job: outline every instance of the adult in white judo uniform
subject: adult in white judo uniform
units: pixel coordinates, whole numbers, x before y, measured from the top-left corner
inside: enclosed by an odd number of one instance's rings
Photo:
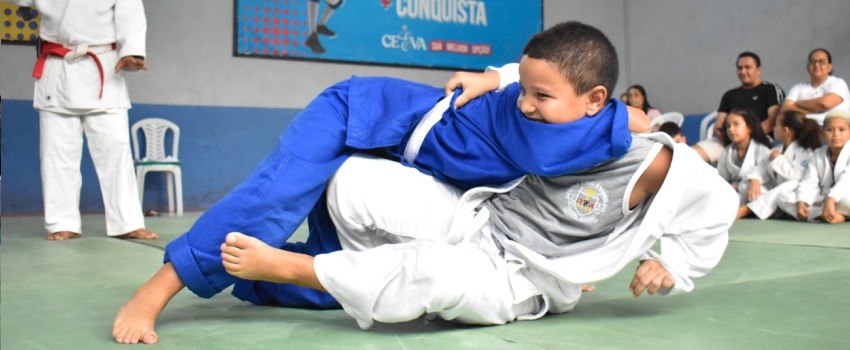
[[[850,137],[850,113],[842,111],[834,111],[827,114],[824,123],[824,134],[827,144],[817,149],[814,153],[812,161],[808,163],[806,172],[793,195],[786,197],[781,197],[779,205],[782,210],[799,219],[810,221],[820,220],[830,223],[843,223],[850,214],[850,145],[847,141]]]
[[[747,203],[747,207],[758,217],[762,220],[769,218],[776,211],[780,196],[786,196],[795,191],[805,172],[807,164],[811,161],[815,149],[821,147],[821,130],[816,121],[808,118],[802,113],[795,111],[784,111],[777,120],[774,133],[777,139],[783,142],[772,149],[768,158],[768,162],[764,163],[767,181],[772,188],[756,199]]]
[[[79,237],[82,233],[79,206],[82,179],[80,167],[84,134],[97,173],[104,202],[107,235],[117,237],[153,239],[158,235],[146,230],[140,203],[130,147],[127,110],[131,107],[123,70],[135,71],[147,68],[144,60],[145,52],[146,20],[142,0],[9,0],[21,6],[34,6],[41,14],[41,51],[32,74],[38,79],[35,85],[34,108],[39,111],[41,170],[47,240],[62,240]]]
[[[611,277],[636,258],[643,261],[629,287],[636,296],[645,291],[664,294],[693,290],[692,278],[704,275],[718,263],[728,242],[728,229],[734,220],[737,196],[724,180],[685,145],[673,143],[667,135],[656,133],[647,138],[636,136],[628,155],[579,173],[550,178],[531,175],[500,187],[479,187],[463,193],[439,181],[384,160],[365,157],[352,157],[337,173],[328,188],[328,208],[338,230],[343,250],[313,257],[274,249],[258,240],[234,232],[221,247],[225,269],[242,278],[294,284],[328,291],[365,330],[375,322],[403,322],[431,312],[445,319],[474,324],[498,324],[541,317],[546,314],[571,311],[581,295],[581,285]],[[649,249],[660,240],[661,254]]]

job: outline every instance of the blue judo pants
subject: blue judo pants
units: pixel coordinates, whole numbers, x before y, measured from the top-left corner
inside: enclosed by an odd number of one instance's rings
[[[247,179],[203,214],[191,229],[166,246],[164,262],[171,262],[181,280],[192,292],[201,297],[209,298],[235,283],[233,294],[238,298],[258,304],[278,304],[282,306],[317,308],[340,308],[339,304],[329,294],[292,285],[242,280],[227,273],[222,264],[220,247],[228,233],[236,231],[257,238],[273,247],[314,256],[318,254],[341,250],[335,228],[329,218],[323,194],[328,180],[357,148],[347,144],[362,134],[363,125],[356,120],[350,123],[349,89],[352,84],[368,85],[369,80],[351,80],[336,84],[326,90],[310,103],[283,133],[274,151],[262,161]],[[414,116],[422,116],[443,96],[440,89],[410,85],[407,90],[394,87],[393,94],[383,93],[378,89],[372,94],[408,98],[415,102],[403,104],[405,111],[392,109],[393,103],[382,103],[382,96],[366,99],[357,96],[357,105],[361,107],[355,119],[367,120],[382,139],[368,146],[392,146],[388,142],[397,144],[417,121]],[[292,244],[285,242],[307,217],[310,233],[308,242]],[[395,124],[395,130],[387,131],[381,123]],[[375,117],[363,117],[364,110],[379,115]],[[401,115],[399,119],[384,120]]]

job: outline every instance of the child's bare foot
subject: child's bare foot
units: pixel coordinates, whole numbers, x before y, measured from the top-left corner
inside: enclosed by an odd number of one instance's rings
[[[48,240],[57,241],[61,241],[81,237],[81,234],[68,231],[58,231],[60,232],[55,232],[47,235],[46,238]]]
[[[128,344],[135,344],[140,341],[146,344],[152,344],[157,342],[158,337],[154,330],[155,321],[164,307],[156,307],[157,301],[154,297],[155,293],[145,293],[144,286],[138,289],[127,303],[120,308],[113,324],[113,336],[117,343]]]
[[[138,229],[133,231],[125,234],[113,236],[111,236],[117,238],[134,239],[158,239],[158,234],[147,230],[143,228]]]
[[[250,280],[256,280],[280,283],[288,283],[292,281],[286,270],[292,267],[287,262],[291,260],[292,253],[282,250],[276,249],[257,239],[237,232],[227,234],[225,241],[221,246],[223,265],[228,273],[234,276]]]
[[[836,213],[833,217],[832,220],[824,220],[828,223],[833,224],[837,224],[845,222],[846,219],[844,215]]]
[[[595,287],[590,285],[582,285],[581,288],[582,292],[590,292],[595,291]]]
[[[135,344],[141,341],[146,344],[157,343],[158,337],[154,329],[155,321],[172,297],[178,293],[184,286],[170,262],[164,265],[150,280],[140,287],[136,291],[129,301],[120,308],[113,324],[113,336],[117,343],[130,344]]]

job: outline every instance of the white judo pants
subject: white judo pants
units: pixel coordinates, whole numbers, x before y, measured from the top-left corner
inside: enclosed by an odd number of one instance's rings
[[[84,134],[88,142],[88,146],[98,177],[103,198],[108,235],[121,235],[144,227],[144,220],[139,199],[130,143],[127,109],[112,113],[95,113],[83,115],[73,115],[56,113],[47,111],[39,111],[40,127],[40,147],[41,171],[45,217],[45,227],[48,233],[63,231],[82,233],[79,207],[82,178],[80,169]]]
[[[367,329],[375,322],[401,322],[414,319],[424,314],[436,314],[444,319],[469,324],[502,324],[518,319],[540,318],[548,310],[543,295],[548,288],[534,285],[542,279],[552,286],[554,278],[529,269],[521,262],[506,261],[485,220],[466,242],[450,244],[446,239],[462,193],[459,189],[398,163],[357,154],[348,160],[331,180],[327,189],[328,209],[337,229],[343,250],[317,256],[313,264],[319,281],[340,303],[348,314],[356,319],[361,328]],[[571,285],[570,296],[576,301],[580,295],[580,286]]]
[[[762,220],[768,219],[777,209],[781,198],[786,199],[795,192],[799,181],[786,181],[771,189],[766,192],[762,192],[761,196],[755,200],[746,204],[754,214]],[[796,214],[796,206],[794,211]]]
[[[779,195],[777,203],[778,207],[789,215],[795,218],[797,217],[797,206],[796,193],[793,191],[786,191]],[[819,195],[813,204],[809,206],[809,217],[807,221],[814,221],[814,219],[822,214],[825,197]],[[846,198],[836,203],[836,211],[848,218],[850,218],[850,198]]]

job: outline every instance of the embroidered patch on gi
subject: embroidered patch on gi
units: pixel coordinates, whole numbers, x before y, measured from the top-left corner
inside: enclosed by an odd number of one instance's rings
[[[606,190],[600,185],[591,181],[584,181],[569,188],[566,197],[568,205],[565,210],[573,219],[584,222],[593,223],[598,222],[597,216],[603,213],[607,210],[608,198]]]

